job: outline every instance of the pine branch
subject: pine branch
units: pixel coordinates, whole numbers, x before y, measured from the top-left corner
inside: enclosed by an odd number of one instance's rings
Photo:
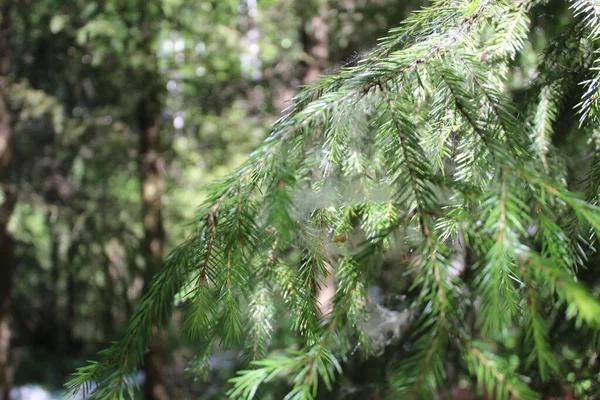
[[[544,319],[540,311],[540,298],[526,272],[524,267],[521,266],[520,271],[526,286],[527,298],[526,296],[527,308],[527,312],[525,316],[525,345],[527,349],[534,348],[529,363],[534,357],[536,358],[540,375],[543,381],[547,381],[550,374],[555,374],[559,372],[559,368],[556,360],[556,356],[553,352],[550,346],[548,328]]]
[[[518,51],[521,50],[527,38],[530,23],[529,14],[529,10],[533,3],[532,1],[524,0],[520,0],[508,5],[506,10],[501,11],[508,15],[500,20],[496,30],[489,40],[485,47],[484,56],[491,56],[493,60],[497,58],[501,59],[505,58],[509,60],[513,60]]]
[[[391,384],[394,395],[409,399],[434,398],[436,395],[435,390],[444,380],[445,375],[443,362],[448,339],[446,330],[437,323],[420,325],[421,329],[422,335],[414,345],[415,349],[412,355],[404,359],[393,376]]]
[[[579,105],[581,117],[580,120],[581,124],[588,120],[593,123],[597,123],[600,112],[600,74],[597,72],[600,71],[600,59],[596,58],[590,71],[594,73],[593,77],[583,82],[585,92]],[[600,38],[600,2],[597,0],[571,0],[571,9],[573,9],[576,17],[582,18],[584,24],[589,29],[588,38],[593,42]],[[598,49],[594,53],[598,55]]]
[[[557,102],[560,97],[558,88],[554,85],[552,86],[544,86],[540,92],[539,99],[533,122],[532,142],[534,151],[540,159],[543,165],[545,173],[548,173],[549,169],[547,156],[552,146],[551,138],[553,131],[553,125],[557,116]]]
[[[504,91],[504,69],[528,39],[530,1],[483,1],[453,2],[438,0],[391,32],[363,62],[324,78],[300,92],[286,115],[277,121],[268,140],[237,171],[210,188],[210,194],[197,215],[195,235],[171,254],[132,319],[123,338],[98,356],[100,360],[80,369],[69,385],[70,392],[89,388],[89,380],[99,380],[92,398],[118,398],[128,387],[128,376],[141,360],[154,325],[164,324],[173,307],[174,297],[182,293],[186,311],[183,330],[190,340],[201,341],[205,349],[218,337],[226,347],[245,348],[253,368],[239,372],[228,395],[251,400],[262,385],[284,375],[294,379],[286,399],[314,399],[320,381],[330,389],[343,360],[362,333],[359,322],[367,313],[369,271],[398,240],[416,247],[411,260],[413,309],[420,311],[420,321],[410,337],[411,355],[400,363],[391,382],[396,393],[411,398],[431,398],[446,379],[444,365],[448,340],[457,337],[464,357],[482,387],[497,398],[537,398],[525,381],[502,359],[484,350],[485,345],[461,333],[466,324],[461,313],[473,306],[462,298],[468,295],[481,300],[477,321],[484,338],[524,323],[525,343],[530,344],[542,379],[557,370],[540,306],[548,298],[536,288],[550,288],[567,306],[567,315],[595,329],[600,325],[600,303],[576,279],[573,271],[581,259],[574,241],[565,233],[564,220],[571,216],[600,232],[600,207],[567,190],[554,176],[548,176],[552,129],[556,119],[559,89],[547,84],[539,96],[531,130]],[[273,330],[276,292],[281,291],[282,302],[303,342],[301,350],[266,355]],[[315,291],[328,264],[338,261],[338,283],[331,314],[319,320]],[[473,268],[475,284],[462,282],[452,264],[452,241],[463,235],[479,260]],[[598,1],[578,0],[571,6],[595,39],[599,32]],[[585,118],[599,116],[595,78],[588,82],[581,110]],[[356,233],[365,240],[355,249],[345,244]],[[479,42],[489,25],[494,28],[490,41]],[[335,245],[342,255],[332,257],[328,245]],[[199,369],[206,364],[206,350],[198,360]]]
[[[127,386],[128,381],[127,376],[133,373],[136,366],[141,362],[146,346],[152,335],[152,328],[155,324],[159,325],[168,318],[173,307],[172,300],[184,282],[185,274],[185,267],[190,257],[190,241],[172,251],[160,273],[156,276],[151,287],[131,319],[123,338],[107,349],[99,353],[101,360],[97,362],[91,362],[86,366],[81,368],[74,374],[74,378],[66,384],[69,393],[75,394],[82,390],[84,396],[89,395],[91,399],[117,398]],[[93,380],[96,381],[96,388],[89,394]]]
[[[396,131],[401,148],[402,157],[405,161],[409,176],[411,185],[417,205],[417,214],[422,232],[424,237],[430,237],[430,228],[428,223],[425,219],[426,216],[423,211],[428,206],[423,193],[426,189],[423,181],[417,178],[417,175],[424,175],[430,173],[431,168],[427,164],[427,160],[417,141],[413,138],[408,137],[415,129],[407,118],[402,118],[398,113],[393,100],[385,85],[381,83],[380,88],[384,94],[389,107],[390,114]]]
[[[463,355],[471,372],[477,379],[480,388],[491,396],[498,400],[508,399],[523,400],[535,400],[539,398],[539,395],[529,388],[525,382],[515,373],[511,369],[506,361],[484,350],[480,344],[473,340],[463,337],[458,338],[463,348]]]

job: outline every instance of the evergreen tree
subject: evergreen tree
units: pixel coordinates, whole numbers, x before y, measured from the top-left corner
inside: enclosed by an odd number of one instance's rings
[[[389,355],[382,385],[392,398],[435,398],[437,390],[445,387],[451,373],[446,362],[476,380],[479,390],[499,399],[537,399],[554,382],[567,386],[560,344],[570,336],[583,354],[599,350],[600,306],[592,282],[597,236],[600,231],[598,125],[600,118],[600,84],[598,46],[600,31],[600,1],[574,0],[539,62],[535,76],[523,92],[512,94],[507,87],[516,58],[535,40],[533,16],[552,22],[565,2],[496,0],[451,1],[437,0],[401,24],[356,66],[344,68],[306,87],[275,126],[269,138],[235,173],[211,187],[211,194],[198,212],[190,238],[171,253],[135,313],[123,338],[101,353],[99,360],[79,369],[69,386],[71,392],[90,389],[90,382],[97,381],[92,398],[116,398],[129,387],[127,376],[139,365],[156,324],[163,325],[176,306],[185,310],[182,332],[201,348],[191,370],[200,375],[214,343],[244,350],[250,366],[231,379],[230,398],[254,398],[261,388],[277,378],[288,377],[291,387],[285,399],[313,399],[333,386],[359,352],[366,359],[382,352]],[[406,296],[401,341],[383,348],[374,342],[370,327],[377,301],[372,289],[373,277],[392,253],[401,254],[407,263],[395,262],[410,282],[398,295]],[[288,319],[303,345],[280,352],[270,348],[274,332]],[[559,145],[587,140],[592,161],[573,169]],[[329,315],[320,315],[316,294],[329,272],[335,274],[336,290]],[[597,361],[591,356],[589,375],[597,381]],[[593,395],[594,385],[584,394]]]

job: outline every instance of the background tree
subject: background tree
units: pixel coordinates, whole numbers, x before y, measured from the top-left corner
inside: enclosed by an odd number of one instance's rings
[[[13,240],[8,229],[8,224],[14,208],[14,193],[8,185],[8,172],[11,156],[11,138],[10,117],[5,94],[8,83],[7,79],[11,69],[11,57],[8,39],[8,35],[11,27],[10,16],[12,1],[3,1],[0,5],[1,10],[0,29],[0,186],[0,192],[2,196],[2,202],[0,206],[0,265],[0,302],[0,399],[7,399],[11,385],[13,369],[10,363],[10,341],[11,337],[10,316],[10,301],[11,295],[14,263],[13,250]]]

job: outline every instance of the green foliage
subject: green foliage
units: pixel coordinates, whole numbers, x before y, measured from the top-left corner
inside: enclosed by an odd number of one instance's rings
[[[588,267],[586,255],[597,249],[593,239],[600,228],[596,189],[586,201],[560,177],[567,175],[548,160],[562,155],[554,149],[553,133],[558,119],[562,93],[567,90],[577,92],[580,101],[577,134],[592,141],[598,116],[596,62],[584,73],[584,87],[547,84],[540,65],[541,90],[529,97],[512,96],[507,85],[508,74],[530,37],[531,13],[553,15],[543,2],[491,0],[452,2],[440,0],[416,13],[387,36],[357,66],[344,68],[301,91],[288,111],[274,125],[270,136],[237,171],[212,186],[194,222],[195,230],[186,242],[172,253],[131,320],[124,337],[99,355],[100,360],[80,369],[68,386],[71,393],[85,388],[92,379],[99,382],[92,398],[116,398],[143,354],[154,324],[163,323],[173,308],[174,295],[182,292],[186,313],[182,332],[205,347],[215,340],[223,347],[245,349],[251,364],[231,380],[230,398],[254,399],[263,385],[285,376],[292,386],[285,399],[315,399],[319,390],[330,390],[357,348],[369,357],[363,322],[368,323],[372,274],[388,250],[408,251],[409,308],[419,316],[405,340],[402,357],[392,360],[385,390],[397,398],[432,398],[448,379],[447,360],[454,360],[461,373],[475,380],[480,390],[498,399],[539,399],[536,387],[550,380],[561,380],[561,368],[550,325],[595,332],[600,328],[600,301],[577,275],[579,267]],[[574,64],[587,53],[597,54],[600,4],[595,1],[572,1],[574,11],[564,31],[583,43],[571,51]],[[282,353],[268,348],[277,322],[289,320],[300,344]],[[323,316],[316,296],[333,269],[336,281],[332,310]],[[506,342],[513,336],[522,336],[524,361],[515,366]],[[598,162],[589,169],[588,187],[597,188]],[[456,262],[461,245],[469,254]],[[584,345],[593,346],[593,334]]]

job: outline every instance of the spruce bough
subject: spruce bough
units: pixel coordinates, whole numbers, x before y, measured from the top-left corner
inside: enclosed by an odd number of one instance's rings
[[[92,398],[118,398],[132,389],[126,379],[140,364],[154,324],[164,325],[178,301],[185,314],[181,333],[202,347],[192,368],[200,374],[215,341],[226,347],[243,350],[249,366],[231,379],[230,398],[251,399],[273,380],[288,376],[290,387],[286,399],[315,399],[318,391],[331,390],[356,352],[372,358],[375,349],[366,328],[376,300],[371,289],[387,253],[402,250],[408,263],[407,317],[402,346],[390,346],[378,351],[400,353],[390,359],[383,389],[391,398],[433,399],[448,383],[448,362],[475,382],[479,390],[500,399],[538,399],[545,382],[567,383],[557,343],[551,339],[551,329],[568,329],[590,352],[599,350],[600,304],[592,286],[580,280],[581,272],[591,270],[600,224],[600,158],[598,132],[600,117],[600,76],[599,71],[600,1],[570,0],[568,22],[540,53],[534,77],[519,97],[506,88],[516,59],[532,39],[532,15],[551,15],[556,2],[500,0],[457,1],[437,0],[402,23],[355,67],[345,68],[302,90],[264,143],[239,170],[213,186],[194,223],[194,231],[186,242],[172,251],[131,320],[123,338],[99,354],[99,359],[79,369],[68,386],[69,392],[88,391],[95,380]],[[585,162],[584,180],[574,180],[554,136],[588,140],[591,162]],[[270,348],[273,331],[288,317],[300,345],[283,351]],[[335,295],[325,316],[316,296],[329,272],[335,275]],[[508,339],[521,343],[511,355]]]

